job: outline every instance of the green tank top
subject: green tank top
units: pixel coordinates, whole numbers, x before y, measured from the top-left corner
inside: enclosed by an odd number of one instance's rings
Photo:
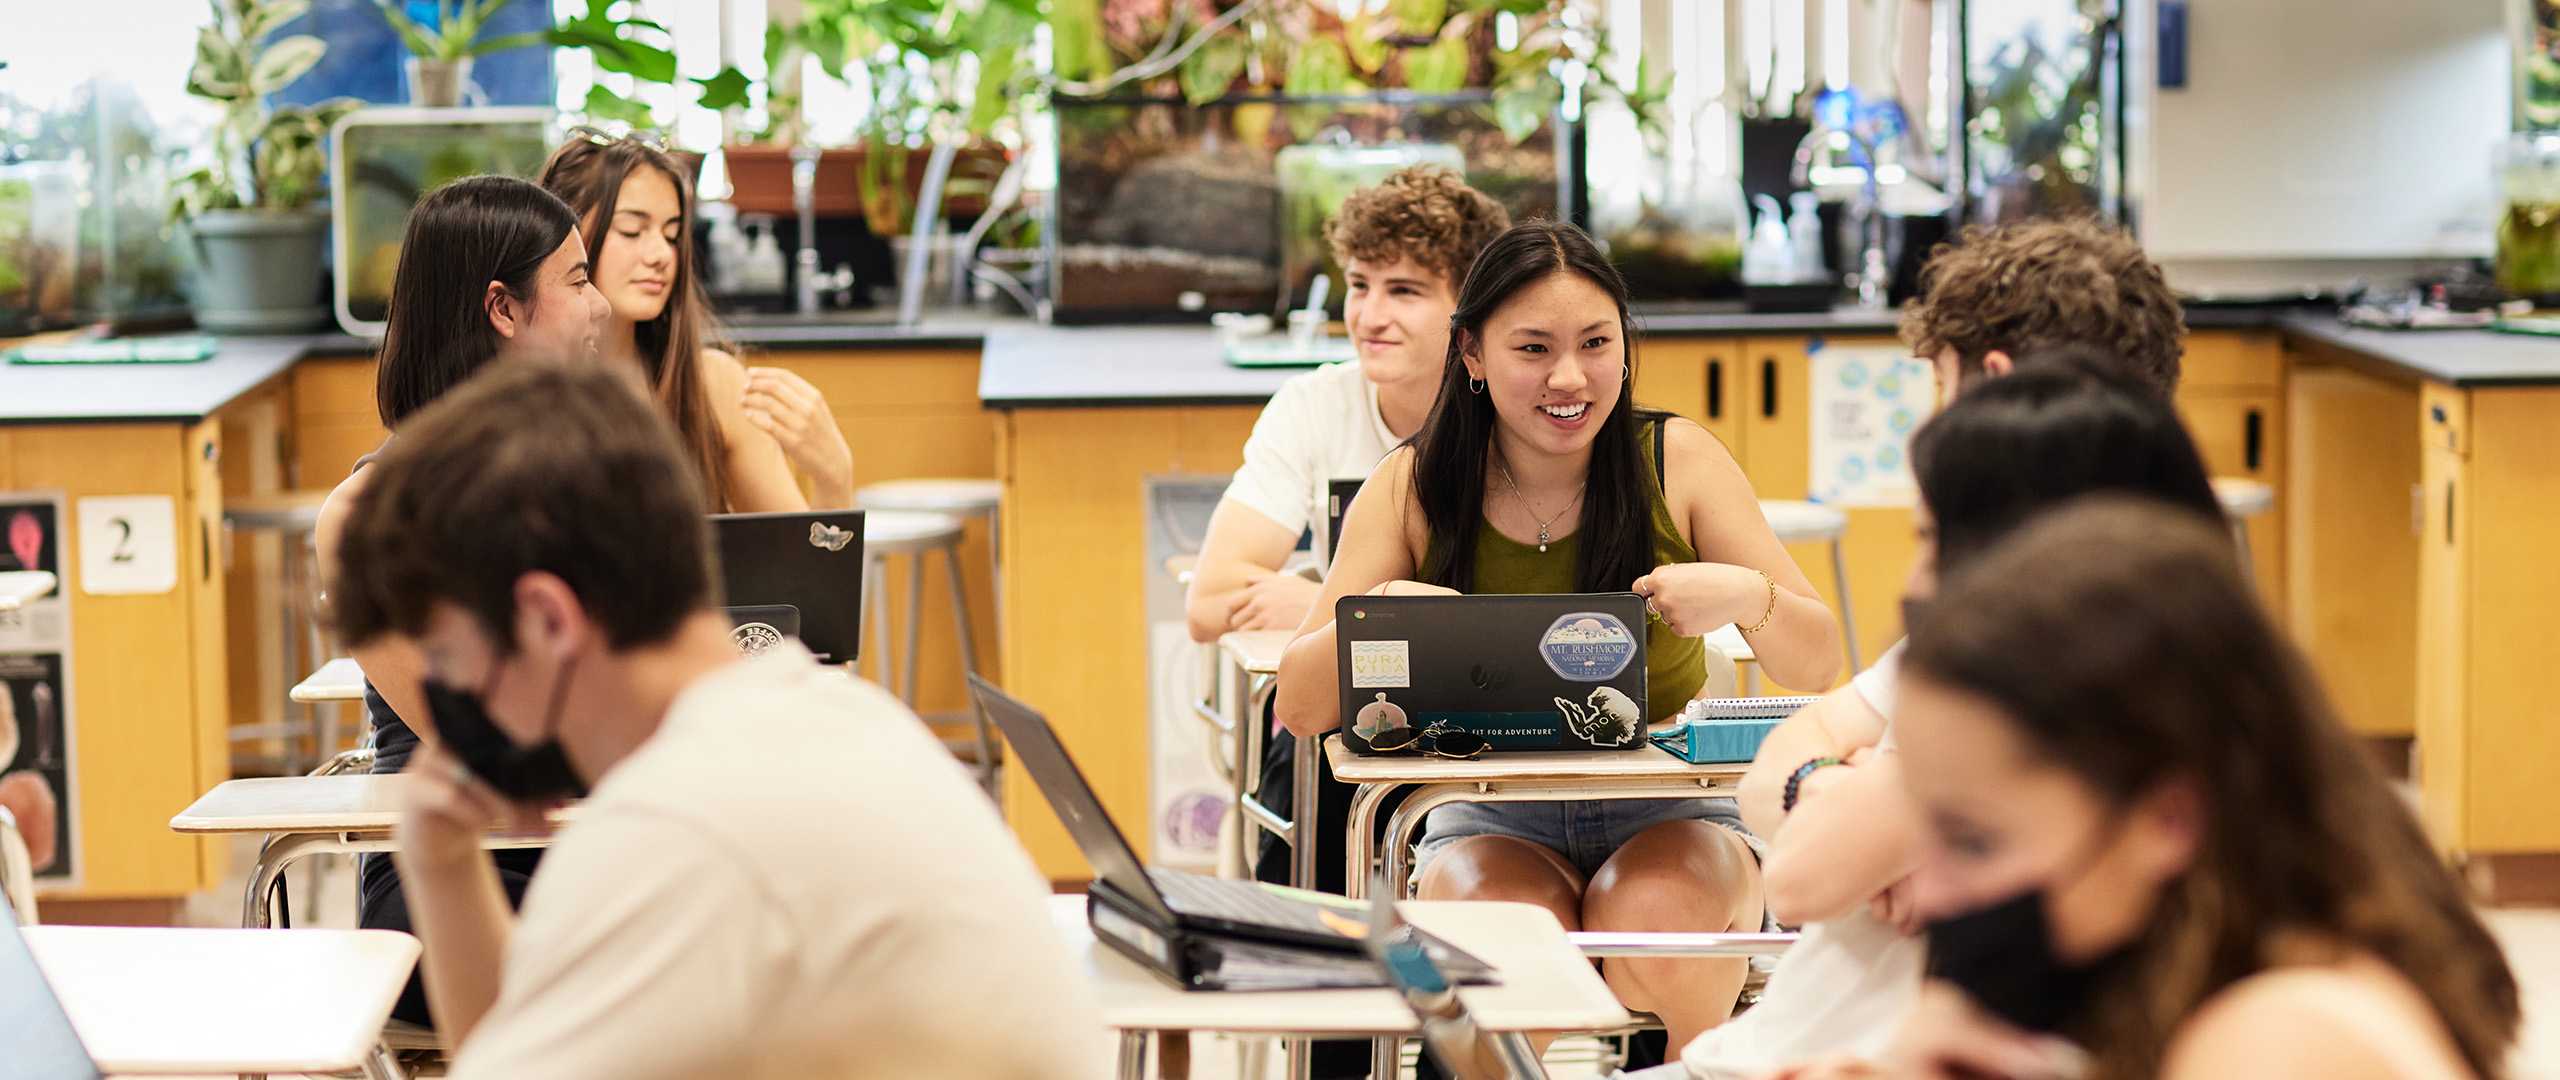
[[[1579,532],[1549,542],[1547,551],[1508,538],[1486,521],[1478,530],[1473,563],[1474,590],[1484,594],[1551,594],[1579,592],[1575,578],[1579,546]],[[1648,722],[1660,723],[1673,718],[1705,683],[1704,639],[1678,635],[1659,619],[1647,619]],[[1680,534],[1660,485],[1659,440],[1661,421],[1652,420],[1638,434],[1646,464],[1646,484],[1650,505],[1649,515],[1656,565],[1699,561],[1694,546]]]

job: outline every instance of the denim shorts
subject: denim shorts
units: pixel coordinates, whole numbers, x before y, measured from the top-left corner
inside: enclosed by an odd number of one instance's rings
[[[1510,836],[1538,844],[1562,855],[1588,881],[1623,844],[1650,827],[1671,821],[1702,820],[1730,829],[1759,855],[1764,845],[1745,828],[1734,801],[1729,798],[1629,799],[1559,802],[1461,802],[1432,809],[1415,849],[1413,863],[1416,881],[1435,856],[1459,840],[1477,836]]]

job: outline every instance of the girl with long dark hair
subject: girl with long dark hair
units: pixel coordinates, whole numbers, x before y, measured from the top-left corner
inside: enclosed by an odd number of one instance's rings
[[[427,194],[412,211],[406,225],[377,370],[377,408],[384,425],[395,433],[411,415],[493,362],[594,362],[607,304],[591,283],[588,251],[572,209],[536,184],[510,177],[480,176],[455,181]],[[422,736],[434,737],[421,689],[425,663],[412,645],[389,639],[352,652],[366,673],[365,711],[373,731],[374,773],[395,773],[404,768]],[[359,925],[407,931],[412,928],[396,870],[388,857],[366,856],[359,864]],[[314,530],[324,583],[335,580],[337,540],[354,499],[365,487],[369,454],[331,493]],[[510,903],[519,903],[539,855],[532,849],[495,853],[495,862]],[[423,986],[414,975],[392,1015],[420,1025],[430,1022]]]
[[[736,511],[783,511],[854,504],[852,455],[820,392],[800,376],[777,368],[747,368],[723,344],[703,292],[694,249],[691,175],[670,154],[638,138],[609,136],[581,128],[556,149],[542,170],[539,182],[577,212],[598,288],[611,307],[598,338],[601,357],[642,373],[700,470],[712,507]],[[804,496],[792,474],[795,466],[810,479],[813,498]]]
[[[1873,1061],[1834,1061],[1786,1073],[1793,1077],[2169,1078],[2439,1078],[2504,1076],[2519,1024],[2519,989],[2497,946],[2401,798],[2333,715],[2308,665],[2259,606],[2220,521],[2150,503],[2103,497],[2043,516],[1949,577],[1912,623],[1896,723],[1926,841],[1911,892],[1927,931],[1932,976],[1896,1045]]]
[[[1786,686],[1826,687],[1840,665],[1839,625],[1768,527],[1748,482],[1728,451],[1697,424],[1634,407],[1630,387],[1635,354],[1623,280],[1584,234],[1569,225],[1532,221],[1504,232],[1475,261],[1459,294],[1438,402],[1419,434],[1380,463],[1350,510],[1325,591],[1283,659],[1277,712],[1292,731],[1314,735],[1341,725],[1331,612],[1341,596],[1366,592],[1535,593],[1638,591],[1660,615],[1648,629],[1649,721],[1668,721],[1705,683],[1703,634],[1728,623],[1741,627],[1771,679]],[[1545,905],[1570,929],[1721,931],[1762,927],[1757,863],[1729,799],[1456,805],[1433,812],[1417,854],[1423,897],[1519,900]],[[1745,974],[1741,961],[1610,961],[1603,970],[1625,1004],[1661,1015],[1676,1046],[1728,1016]]]

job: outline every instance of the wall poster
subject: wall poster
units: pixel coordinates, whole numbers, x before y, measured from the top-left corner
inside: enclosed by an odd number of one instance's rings
[[[77,813],[72,788],[74,754],[70,671],[70,589],[62,555],[67,514],[61,493],[0,493],[0,571],[38,570],[55,574],[55,590],[0,615],[0,808],[7,808],[27,845],[39,887],[77,885]]]

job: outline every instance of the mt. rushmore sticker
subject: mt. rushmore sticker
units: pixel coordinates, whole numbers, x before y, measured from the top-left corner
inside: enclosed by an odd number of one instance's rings
[[[1542,636],[1538,651],[1556,675],[1575,682],[1602,682],[1616,677],[1628,667],[1637,652],[1637,638],[1620,619],[1603,612],[1570,613],[1557,619]]]

